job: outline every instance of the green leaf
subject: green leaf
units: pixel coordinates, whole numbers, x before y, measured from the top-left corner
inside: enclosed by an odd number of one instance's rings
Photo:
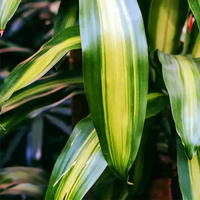
[[[196,200],[200,199],[200,189],[199,191],[200,185],[200,150],[199,148],[196,154],[193,158],[192,160],[188,160],[188,159],[185,154],[183,146],[179,138],[177,138],[177,153],[178,158],[177,162],[178,168],[178,174],[180,187],[182,194],[184,200],[192,200],[192,199]]]
[[[191,34],[190,33],[190,38],[187,51],[187,54],[192,54],[193,57],[196,58],[200,57],[200,33],[198,29],[196,21],[195,21],[192,27]]]
[[[2,108],[2,112],[0,113],[4,113],[25,103],[31,100],[39,98],[48,95],[57,91],[70,85],[81,83],[83,83],[83,78],[82,78],[80,73],[72,70],[62,70],[57,73],[42,78],[32,84],[21,89],[14,93],[9,100],[5,102]]]
[[[56,18],[54,30],[54,35],[58,34],[58,33],[66,28],[73,26],[77,24],[78,16],[78,7],[79,3],[78,0],[61,0],[60,6]]]
[[[11,95],[16,91],[32,83],[41,77],[47,72],[64,56],[65,56],[68,51],[74,49],[78,49],[81,47],[80,42],[81,44],[79,33],[79,27],[71,27],[66,29],[57,35],[52,39],[41,47],[40,50],[31,57],[26,60],[18,65],[10,74],[4,81],[2,90],[0,96],[0,106],[2,106],[5,101],[10,98]]]
[[[152,117],[151,119],[146,120],[145,123],[142,137],[141,142],[138,153],[132,168],[131,167],[130,174],[130,179],[134,184],[134,186],[130,187],[129,188],[129,195],[139,196],[139,195],[143,193],[148,183],[153,165],[155,150],[155,132],[152,132],[151,129],[153,121]],[[155,104],[154,107],[156,107]]]
[[[7,23],[14,14],[19,5],[21,1],[22,0],[1,0],[0,3],[0,34],[2,37],[3,31],[5,28]]]
[[[188,0],[189,5],[194,15],[198,25],[200,31],[200,0]]]
[[[146,119],[156,115],[168,105],[169,105],[168,95],[167,97],[166,95],[159,93],[152,93],[148,94],[148,99],[147,97],[148,102],[147,106]]]
[[[158,49],[166,53],[176,53],[180,43],[180,39],[182,31],[183,26],[187,16],[187,12],[188,8],[187,0],[152,0],[150,8],[148,27],[148,35],[149,49],[153,52],[157,49]]]
[[[83,66],[85,90],[93,122],[98,134],[102,150],[110,168],[113,170],[116,175],[125,180],[128,180],[128,172],[133,163],[139,148],[145,118],[147,99],[148,75],[148,56],[147,47],[142,17],[136,0],[127,1],[105,0],[94,0],[88,1],[80,0],[80,30],[83,54]]]
[[[15,128],[17,124],[18,125],[27,120],[36,116],[42,112],[43,112],[62,103],[63,102],[67,99],[71,98],[74,94],[76,94],[75,88],[71,88],[69,87],[66,89],[62,89],[58,91],[40,98],[34,99],[25,103],[20,106],[13,109],[1,115],[1,122],[2,126],[7,130],[0,129],[0,135],[5,134],[9,132]]]
[[[185,148],[186,153],[189,159],[192,159],[196,152],[200,144],[200,92],[200,60],[187,58],[188,57],[177,55],[179,56],[168,55],[158,50],[158,56],[161,63],[162,64],[163,76],[170,98],[171,105],[172,109],[172,112],[176,127],[178,135],[180,136]]]
[[[83,197],[99,177],[105,169],[107,165],[102,153],[97,135],[90,117],[88,117],[78,123],[74,129],[65,147],[57,160],[52,173],[46,195],[45,199],[47,200],[52,199],[56,200],[71,199],[82,199]]]

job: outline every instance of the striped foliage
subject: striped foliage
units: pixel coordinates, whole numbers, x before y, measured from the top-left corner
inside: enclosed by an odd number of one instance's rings
[[[188,8],[187,0],[152,0],[151,3],[149,15],[148,26],[148,37],[149,49],[153,52],[157,49],[158,49],[166,53],[175,53],[177,50],[179,46],[180,42],[180,38],[182,31],[183,26],[187,16],[187,12]]]
[[[21,1],[22,0],[1,0],[0,3],[0,31],[3,31],[5,28],[7,23],[13,15],[18,7]],[[3,32],[2,33],[3,35]]]
[[[183,146],[181,143],[180,139],[178,137],[177,141],[178,163],[177,162],[178,168],[178,174],[180,187],[182,194],[184,200],[196,200],[200,199],[200,150],[199,148],[196,154],[193,158],[192,160],[188,160],[185,154]]]
[[[39,51],[34,54],[34,55],[18,65],[10,74],[4,81],[2,90],[0,94],[0,106],[2,106],[5,101],[10,98],[13,93],[18,90],[30,84],[35,81],[41,77],[47,72],[70,50],[74,49],[78,49],[81,47],[80,42],[81,44],[79,33],[79,27],[72,27],[66,29],[52,39],[41,47]]]
[[[106,168],[107,164],[101,155],[103,155],[102,151],[100,147],[99,140],[90,117],[88,117],[83,120],[77,124],[72,133],[64,149],[55,164],[50,180],[46,196],[46,200],[51,199],[57,199],[61,200],[66,199],[81,199],[86,193],[98,178],[105,168]],[[137,175],[138,168],[144,167],[143,163],[147,163],[143,156],[145,152],[149,152],[148,155],[151,155],[152,151],[149,151],[149,148],[153,143],[150,144],[146,150],[146,145],[149,134],[149,124],[151,124],[151,119],[148,119],[148,122],[146,124],[145,133],[142,140],[142,144],[140,147],[139,154],[134,165],[131,179],[136,183],[142,185],[141,188],[138,187],[134,189],[134,191],[131,190],[131,194],[135,194],[144,189],[144,187],[148,179],[149,175],[149,170],[143,170]],[[115,181],[104,189],[102,194],[98,194],[104,199],[115,198],[125,199],[128,195],[128,191],[127,184],[123,184],[123,191],[115,192],[114,187],[115,189],[120,181],[118,178],[119,181]],[[150,115],[153,116],[154,111],[153,107],[156,107],[156,103],[148,105],[148,107]],[[155,102],[159,99],[155,98]],[[62,197],[66,194],[65,198]],[[148,94],[151,96],[153,94]],[[108,178],[106,175],[106,179]],[[115,195],[118,194],[119,196]]]
[[[98,134],[103,152],[109,166],[117,176],[128,181],[128,172],[133,163],[139,148],[142,133],[146,110],[148,79],[148,60],[147,47],[142,18],[138,5],[136,0],[129,0],[125,1],[119,0],[94,0],[88,1],[80,0],[80,20],[79,18],[83,55],[83,65],[85,89],[91,115],[93,121]]]
[[[186,154],[191,160],[200,144],[200,91],[200,60],[195,59],[191,59],[183,56],[177,55],[179,56],[168,55],[162,52],[158,51],[158,56],[161,63],[162,64],[163,76],[170,98],[171,106],[174,119],[177,131],[180,136],[185,148]]]
[[[7,130],[4,130],[0,128],[0,135],[9,133],[11,131],[16,128],[21,126],[22,125],[28,120],[49,109],[58,105],[62,103],[66,100],[70,98],[78,92],[79,91],[74,91],[74,88],[67,87],[66,89],[61,89],[51,94],[49,94],[45,96],[38,97],[37,99],[32,99],[31,101],[25,102],[16,108],[14,107],[10,110],[0,115],[1,121],[1,125]]]
[[[5,102],[5,103],[2,108],[1,113],[2,114],[27,102],[31,100],[39,98],[48,95],[57,91],[70,85],[81,83],[83,83],[83,79],[79,74],[72,71],[62,70],[57,73],[45,77],[40,79],[32,84],[15,92],[9,100]]]
[[[188,0],[189,5],[194,15],[198,25],[200,31],[200,0]]]
[[[47,200],[52,199],[56,200],[71,199],[82,199],[86,193],[99,177],[105,169],[107,165],[102,153],[97,135],[90,117],[88,117],[78,123],[74,129],[65,147],[57,160],[52,173],[46,195],[45,199]]]
[[[189,42],[187,52],[187,54],[192,54],[193,57],[196,58],[200,57],[200,33],[198,29],[198,27],[196,21],[195,21],[192,27],[191,34],[189,36]]]
[[[74,26],[76,23],[77,25],[78,17],[78,0],[62,0],[60,4],[60,5],[56,18],[54,30],[54,35],[58,34],[58,33],[66,28]]]

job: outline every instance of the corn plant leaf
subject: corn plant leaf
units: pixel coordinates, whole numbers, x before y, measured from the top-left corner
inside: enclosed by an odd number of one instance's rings
[[[64,149],[55,164],[51,177],[46,195],[46,200],[51,199],[63,199],[66,193],[65,199],[81,199],[94,183],[107,166],[107,164],[102,156],[101,149],[95,149],[100,147],[99,144],[98,137],[90,117],[88,117],[78,123],[78,124],[73,131]],[[124,189],[120,199],[127,196],[127,185],[126,183]],[[117,197],[113,194],[105,194],[102,198],[106,198],[111,195]],[[148,108],[152,111],[151,106],[156,106],[156,104],[151,104]],[[76,177],[81,176],[81,178],[76,181]],[[146,138],[147,134],[145,134],[144,139],[146,144]],[[118,183],[113,183],[113,187]],[[93,154],[90,154],[92,150]],[[91,162],[91,165],[87,164]],[[144,144],[141,146],[144,147]],[[83,157],[83,160],[80,159]]]
[[[83,67],[85,90],[93,122],[98,134],[102,150],[109,166],[117,176],[128,181],[128,172],[133,163],[137,153],[141,139],[146,110],[147,98],[148,76],[148,58],[147,47],[144,28],[141,14],[136,0],[121,1],[111,0],[96,0],[86,1],[80,0],[80,20],[79,18],[83,55]]]
[[[192,159],[197,150],[197,149],[200,144],[200,93],[199,94],[200,88],[200,59],[191,59],[183,56],[177,55],[179,56],[168,55],[158,50],[158,56],[161,63],[162,64],[163,76],[170,98],[171,105],[172,109],[172,112],[178,134],[181,138],[183,144],[185,148],[186,153],[189,159]]]
[[[5,189],[18,184],[25,183],[30,183],[38,185],[41,184],[46,184],[47,182],[47,174],[42,170],[38,168],[26,167],[7,167],[9,168],[4,168],[0,170],[0,189]]]
[[[2,112],[2,114],[25,103],[31,100],[45,96],[55,92],[70,85],[76,84],[83,83],[83,78],[82,78],[80,73],[76,71],[70,70],[62,70],[59,72],[42,78],[30,85],[15,92],[8,101],[5,102],[2,108],[1,114]]]
[[[39,51],[31,57],[26,60],[18,65],[9,75],[4,81],[2,90],[0,96],[0,106],[16,91],[30,84],[35,81],[41,77],[53,67],[69,50],[75,49],[79,49],[81,47],[80,43],[79,28],[77,27],[71,27],[66,29],[57,35],[52,39],[41,47]]]
[[[149,47],[150,51],[154,52],[157,48],[158,49],[166,53],[176,53],[180,43],[180,38],[182,31],[183,26],[185,21],[187,17],[187,13],[188,7],[187,0],[152,0],[150,8],[148,26],[148,37]]]
[[[45,199],[47,200],[52,199],[56,200],[71,199],[82,199],[85,194],[95,182],[106,168],[107,164],[102,154],[98,138],[92,122],[90,117],[88,117],[78,123],[74,129],[65,147],[57,160],[52,173],[46,195]]]
[[[188,160],[188,159],[185,154],[183,145],[182,145],[180,140],[178,137],[177,142],[177,152],[178,156],[177,157],[178,175],[180,187],[182,194],[184,200],[197,199],[199,199],[200,197],[200,189],[199,191],[200,185],[200,149],[198,149],[196,154],[193,158],[192,160]]]
[[[154,119],[146,119],[145,123],[142,137],[141,142],[137,156],[132,168],[131,167],[130,174],[130,181],[134,183],[134,187],[129,187],[129,195],[132,196],[138,196],[143,193],[147,185],[150,178],[150,175],[153,164],[155,152],[155,132],[152,132],[151,129]],[[156,108],[156,105],[152,106]]]
[[[1,0],[0,3],[0,34],[2,35],[7,23],[13,15],[18,7],[21,1],[22,0]]]
[[[161,93],[149,93],[148,96],[148,101],[146,115],[146,119],[156,115],[168,105],[170,104],[169,101],[168,96],[165,95]]]
[[[56,17],[55,25],[54,30],[54,35],[58,34],[58,33],[66,28],[76,25],[78,20],[78,0],[62,0],[60,4],[60,5],[57,16]]]
[[[192,54],[193,57],[196,58],[200,57],[200,33],[198,29],[198,27],[196,21],[195,21],[192,27],[192,28],[189,41],[187,52],[187,54]]]
[[[34,99],[25,103],[20,106],[10,110],[1,115],[1,125],[7,130],[0,129],[0,135],[5,134],[13,130],[16,126],[21,124],[25,121],[36,116],[42,112],[43,112],[62,103],[63,102],[67,99],[71,98],[74,94],[76,94],[75,88],[67,87],[69,88],[63,89],[62,89],[53,93],[40,98]]]
[[[194,15],[198,25],[200,31],[200,0],[188,0],[189,5]]]

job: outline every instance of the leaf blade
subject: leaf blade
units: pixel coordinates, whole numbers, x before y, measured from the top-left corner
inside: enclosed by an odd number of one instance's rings
[[[124,180],[128,180],[128,172],[135,158],[139,147],[145,116],[147,99],[148,73],[147,47],[142,18],[138,5],[136,1],[104,1],[94,0],[89,3],[86,1],[80,1],[80,30],[82,43],[85,90],[92,118],[100,140],[101,147],[108,164],[117,175]],[[116,116],[123,116],[121,118]],[[93,91],[96,89],[95,94]]]
[[[2,90],[0,94],[0,106],[2,106],[5,101],[10,98],[11,95],[16,91],[30,84],[41,77],[55,65],[69,50],[76,49],[80,48],[80,42],[81,44],[79,33],[79,27],[72,27],[66,29],[52,39],[41,47],[39,51],[31,57],[26,60],[18,65],[10,74],[4,81]]]
[[[200,0],[188,0],[188,2],[193,13],[197,22],[199,29],[200,31]]]
[[[5,29],[7,23],[14,14],[19,5],[21,1],[22,0],[2,0],[0,3],[0,31]]]
[[[198,149],[197,153],[193,158],[192,160],[188,160],[188,159],[185,154],[183,146],[181,143],[180,138],[177,138],[177,153],[178,161],[177,159],[178,170],[178,174],[179,182],[182,193],[183,198],[184,200],[191,199],[199,199],[200,197],[200,190],[199,192],[200,184],[200,149]]]
[[[180,43],[180,39],[183,26],[187,16],[188,5],[186,0],[152,0],[150,7],[149,19],[148,24],[148,33],[149,49],[153,52],[157,49],[158,49],[166,53],[176,53]]]
[[[91,120],[90,117],[88,117],[81,121],[80,121],[74,129],[66,145],[58,159],[53,170],[49,184],[45,199],[82,199],[84,195],[94,183],[104,170],[106,168],[107,164],[105,160],[101,151],[97,135]]]
[[[169,93],[172,110],[172,112],[176,126],[177,132],[181,138],[182,142],[184,145],[187,156],[191,159],[195,155],[197,149],[200,144],[200,137],[199,133],[200,127],[199,121],[200,117],[200,96],[199,92],[200,88],[200,62],[195,59],[191,59],[184,56],[178,56],[168,55],[158,50],[158,56],[162,66],[164,81],[166,85],[167,89]]]

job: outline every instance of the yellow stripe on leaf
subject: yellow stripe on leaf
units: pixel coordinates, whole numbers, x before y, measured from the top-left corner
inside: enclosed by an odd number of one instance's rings
[[[103,152],[108,164],[117,176],[127,181],[128,179],[128,172],[134,161],[138,150],[141,138],[146,111],[148,76],[148,62],[147,47],[142,17],[136,0],[123,1],[125,0],[92,0],[91,2],[80,0],[80,31],[82,43],[83,55],[84,81],[86,94],[91,114],[92,119],[98,134]]]
[[[182,56],[178,56],[168,55],[158,50],[158,56],[160,61],[162,65],[163,76],[165,84],[169,93],[172,110],[172,112],[176,126],[177,132],[181,138],[183,144],[188,158],[192,159],[200,145],[200,93],[199,94],[200,88],[200,62],[197,60]]]
[[[28,85],[37,80],[45,74],[70,50],[75,49],[79,49],[81,45],[81,42],[79,34],[79,27],[72,27],[66,29],[52,39],[41,47],[40,50],[31,57],[26,60],[18,65],[9,75],[4,81],[2,90],[0,94],[0,106],[2,106],[5,101],[10,98],[11,95],[16,91]]]

